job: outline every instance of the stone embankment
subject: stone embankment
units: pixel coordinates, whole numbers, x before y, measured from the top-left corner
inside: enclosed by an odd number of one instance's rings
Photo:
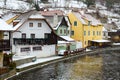
[[[93,51],[84,52],[86,51],[77,53],[71,55],[65,56],[58,59],[53,60],[45,62],[38,64],[26,67],[19,69],[17,69],[17,73],[15,74],[19,74],[28,72],[37,68],[41,68],[48,65],[58,62],[65,60],[66,60],[79,57],[82,56],[88,55],[92,55],[104,53],[112,51],[111,52],[113,51],[120,52],[120,47],[108,47],[104,48],[100,48]],[[15,76],[15,75],[14,74],[14,76]],[[12,75],[12,77],[13,77],[13,76]]]

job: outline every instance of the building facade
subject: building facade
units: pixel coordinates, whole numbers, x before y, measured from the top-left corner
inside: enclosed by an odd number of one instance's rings
[[[0,20],[0,67],[3,67],[5,65],[9,65],[5,63],[4,65],[4,61],[5,62],[4,58],[4,54],[7,54],[11,52],[11,42],[10,44],[11,40],[10,41],[11,37],[11,31],[13,31],[13,28],[6,23],[6,22],[1,19]],[[9,34],[6,34],[7,33]]]
[[[71,37],[76,40],[79,41],[83,42],[82,43],[82,47],[86,47],[92,44],[93,43],[89,43],[93,40],[101,40],[102,38],[102,28],[103,28],[102,24],[91,16],[87,14],[84,14],[84,15],[79,12],[72,12],[68,14],[68,16],[70,20],[71,24],[72,22],[71,33]],[[95,43],[94,45],[96,45]]]
[[[15,30],[13,33],[13,45],[12,50],[14,54],[15,52],[15,55],[19,55],[32,56],[36,56],[37,58],[40,57],[45,57],[52,56],[56,54],[56,49],[57,39],[55,34],[53,30],[44,17],[39,14],[32,14],[34,13],[30,14],[30,16],[28,16],[28,18],[23,21],[18,22],[18,24],[14,26]]]

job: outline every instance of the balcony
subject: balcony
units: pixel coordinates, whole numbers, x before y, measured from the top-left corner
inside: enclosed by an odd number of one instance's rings
[[[16,38],[12,39],[14,40],[14,45],[47,45],[56,44],[56,40],[47,39],[37,38],[34,39],[30,38]]]
[[[10,50],[10,41],[8,40],[0,40],[0,51],[5,51]]]
[[[108,36],[120,36],[120,31],[118,32],[108,32]]]

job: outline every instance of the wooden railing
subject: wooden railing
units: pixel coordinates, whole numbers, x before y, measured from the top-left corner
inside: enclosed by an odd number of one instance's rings
[[[35,38],[36,39],[28,38],[16,38],[12,39],[14,40],[14,45],[46,45],[57,44],[56,40],[47,39]]]

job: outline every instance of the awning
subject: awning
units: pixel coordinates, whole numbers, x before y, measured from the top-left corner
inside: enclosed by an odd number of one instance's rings
[[[112,41],[107,40],[89,40],[93,42],[104,43],[108,43]]]
[[[58,41],[58,44],[66,44],[70,42],[64,41]]]
[[[62,38],[66,40],[67,41],[71,42],[76,41],[68,36],[59,36]]]

